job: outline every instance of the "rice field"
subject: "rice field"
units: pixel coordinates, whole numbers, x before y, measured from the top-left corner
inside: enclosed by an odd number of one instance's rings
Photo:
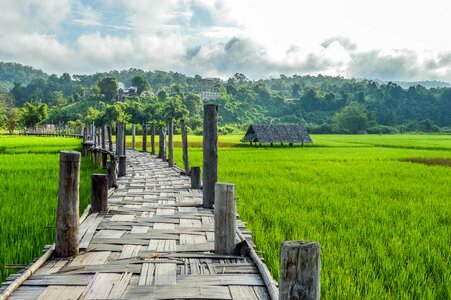
[[[425,164],[424,161],[449,162],[451,158],[451,136],[434,135],[317,135],[312,137],[315,144],[302,147],[251,147],[239,143],[240,136],[220,137],[219,162],[219,181],[236,183],[238,213],[253,232],[253,237],[274,277],[279,279],[279,251],[281,243],[286,240],[317,240],[322,246],[321,293],[324,299],[451,299],[451,169],[445,164]],[[193,144],[190,150],[191,166],[200,166],[202,161],[201,141],[201,137],[189,137]],[[182,167],[181,148],[174,151],[177,164]],[[418,158],[412,163],[409,158]]]
[[[28,264],[35,258],[41,256],[43,245],[54,243],[55,233],[55,220],[56,216],[60,150],[80,150],[80,140],[75,138],[7,136],[0,135],[0,184],[1,188],[0,197],[0,279],[2,283],[6,277],[17,270],[5,269],[5,265],[16,264]],[[83,159],[81,164],[80,185],[80,211],[84,209],[90,202],[90,174],[101,171],[94,167],[88,160]]]

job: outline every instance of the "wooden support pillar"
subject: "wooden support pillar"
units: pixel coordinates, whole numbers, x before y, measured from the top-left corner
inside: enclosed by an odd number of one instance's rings
[[[160,157],[165,163],[166,161],[166,129],[167,128],[163,127],[160,132]]]
[[[108,180],[107,175],[103,174],[93,174],[91,178],[91,209],[93,213],[99,212],[103,213],[107,212],[108,194]]]
[[[135,150],[136,144],[136,128],[135,124],[132,124],[132,143],[131,147],[134,151]]]
[[[226,254],[230,255],[233,254],[235,246],[236,226],[236,209],[235,186],[234,184],[224,183],[216,183],[215,188],[214,222],[215,230],[214,246],[216,254]]]
[[[101,147],[101,128],[98,128],[97,131],[97,147]]]
[[[142,126],[142,151],[146,152],[147,150],[147,124],[144,123]]]
[[[125,155],[121,155],[120,157],[119,155],[119,172],[118,176],[121,177],[125,176],[126,174],[126,157]]]
[[[320,300],[320,265],[321,261],[320,254],[320,244],[317,242],[291,241],[287,241],[282,244],[280,258],[280,274],[279,299],[283,300],[288,299],[295,299],[316,300]]]
[[[107,164],[107,160],[108,154],[106,152],[102,151],[101,153],[102,157],[102,168],[105,169],[106,169]]]
[[[59,186],[58,197],[57,219],[56,228],[56,236],[55,253],[56,257],[64,257],[62,258],[78,255],[79,251],[79,243],[78,239],[79,227],[79,192],[80,170],[80,153],[73,151],[60,151],[60,158]]]
[[[190,175],[190,168],[188,150],[188,140],[186,127],[185,120],[183,119],[181,119],[180,123],[181,127],[182,141],[182,146],[183,158],[185,173],[186,175]]]
[[[117,176],[116,167],[117,163],[115,159],[113,157],[107,164],[107,172],[108,184],[108,188],[116,188],[118,187],[117,182]]]
[[[90,146],[90,143],[89,143],[85,141],[82,144],[82,156],[85,157],[88,155],[88,150]]]
[[[85,127],[87,126],[83,127],[83,134],[82,132],[83,136],[83,142],[86,142],[88,140],[88,136],[87,127]]]
[[[117,123],[116,132],[116,152],[117,156],[123,155],[123,139],[124,129],[123,131],[124,124],[122,123]]]
[[[112,134],[111,126],[108,125],[107,127],[108,141],[108,149],[109,151],[113,151],[113,147]]]
[[[151,154],[154,155],[155,155],[155,125],[156,124],[152,123],[151,132]]]
[[[203,136],[203,200],[203,208],[212,208],[215,200],[215,186],[218,176],[218,135],[217,128],[218,106],[213,104],[204,105]]]
[[[197,167],[192,167],[190,172],[191,182],[191,188],[194,189],[201,189],[202,187],[200,177],[201,170],[200,172],[200,167],[196,166]]]
[[[106,149],[106,125],[103,125],[101,128],[101,149]]]
[[[173,167],[174,165],[174,151],[173,146],[174,148],[173,139],[173,118],[169,118],[168,121],[168,165],[169,167]]]
[[[91,139],[94,143],[95,145],[95,135],[96,129],[94,123],[94,121],[91,126],[92,126],[91,129]]]
[[[122,154],[125,155],[126,155],[126,125],[124,122],[123,128],[123,132],[122,147]]]

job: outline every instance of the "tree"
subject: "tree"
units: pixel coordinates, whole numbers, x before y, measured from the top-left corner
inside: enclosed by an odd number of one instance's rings
[[[167,98],[167,94],[165,90],[160,90],[157,94],[157,96],[159,100],[159,101],[163,101]]]
[[[151,87],[147,80],[142,76],[140,75],[136,76],[132,79],[132,86],[136,87],[137,89],[137,94],[140,95],[143,91],[147,91],[151,89]]]
[[[351,103],[342,110],[336,113],[335,118],[339,125],[340,125],[351,133],[356,133],[361,132],[366,130],[368,126],[368,118],[367,113],[365,109],[362,105],[355,103]]]
[[[188,108],[189,116],[191,117],[199,115],[202,110],[202,105],[203,103],[201,97],[198,95],[193,93],[189,93],[186,97],[185,101],[186,105],[187,110]]]
[[[23,125],[27,128],[34,128],[45,120],[48,116],[48,108],[46,104],[42,104],[34,105],[28,102],[26,102],[22,108],[20,108],[21,117],[20,120]]]
[[[188,111],[186,107],[183,103],[180,96],[177,96],[173,97],[169,97],[164,103],[163,110],[163,114],[166,119],[169,118],[173,118],[174,120],[178,120],[184,118],[188,113]]]
[[[112,100],[114,97],[118,89],[118,81],[113,77],[107,77],[100,80],[99,80],[97,85],[100,89],[100,93],[104,95],[104,99],[108,101]]]

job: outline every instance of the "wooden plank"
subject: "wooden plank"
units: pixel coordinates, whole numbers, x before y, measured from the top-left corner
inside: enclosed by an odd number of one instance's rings
[[[180,234],[180,245],[191,245],[206,244],[207,242],[205,235],[198,235],[184,234]]]
[[[175,224],[171,223],[154,223],[153,229],[175,229]]]
[[[145,298],[150,299],[215,299],[228,300],[232,299],[228,287],[224,286],[186,286],[180,287],[176,285],[171,285],[169,286],[134,286],[129,288],[124,296],[125,298],[136,299],[141,299]]]
[[[133,226],[131,232],[132,233],[147,233],[149,228],[149,226]]]
[[[137,257],[140,250],[142,246],[140,245],[124,245],[120,257],[120,259],[123,259],[133,257]]]
[[[81,240],[79,246],[80,249],[85,249],[88,247],[89,243],[94,235],[96,231],[97,227],[103,219],[105,217],[102,215],[98,215],[89,227]]]
[[[58,260],[55,259],[47,261],[41,268],[40,268],[33,274],[38,275],[45,275],[52,274],[57,272],[67,264],[68,260]]]
[[[176,264],[170,263],[165,263],[161,264],[156,264],[155,267],[155,275],[154,284],[157,285],[172,285],[176,284]]]
[[[143,263],[138,283],[138,285],[152,285],[153,281],[155,268],[155,264],[151,263]]]
[[[113,215],[110,220],[110,221],[114,222],[129,221],[133,221],[133,220],[135,216],[133,215]]]
[[[165,240],[151,239],[148,246],[148,250],[159,251],[175,251],[176,249],[176,241],[174,240]]]
[[[97,231],[94,236],[94,239],[115,238],[121,238],[122,236],[125,232],[124,230],[106,230],[102,229],[102,230]]]
[[[112,274],[96,273],[96,274],[89,283],[86,287],[80,299],[115,299],[120,298],[123,294],[131,278],[131,273],[116,274]]]
[[[229,289],[233,300],[244,300],[253,299],[258,300],[258,299],[253,289],[253,287],[249,286],[229,286]]]
[[[53,285],[74,286],[87,285],[93,276],[91,274],[81,275],[63,274],[65,275],[49,275],[33,276],[22,284],[22,286],[46,286]]]
[[[58,299],[78,299],[81,295],[83,292],[85,288],[84,286],[48,286],[39,296],[36,300]]]
[[[20,287],[16,289],[12,295],[7,299],[12,300],[33,300],[37,299],[42,292],[46,289],[46,287],[40,286],[20,286]]]
[[[79,266],[104,264],[107,260],[111,253],[111,251],[101,251],[97,252],[90,252],[77,256],[69,263],[68,267]]]

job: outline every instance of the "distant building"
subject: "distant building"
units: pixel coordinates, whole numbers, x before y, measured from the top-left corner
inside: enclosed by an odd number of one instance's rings
[[[301,143],[302,145],[305,143],[313,143],[313,142],[306,129],[300,124],[253,124],[249,126],[249,127],[244,138],[240,140],[243,142],[256,143],[264,144],[265,143],[270,143],[271,145],[274,143],[288,143],[291,145],[295,143]]]

